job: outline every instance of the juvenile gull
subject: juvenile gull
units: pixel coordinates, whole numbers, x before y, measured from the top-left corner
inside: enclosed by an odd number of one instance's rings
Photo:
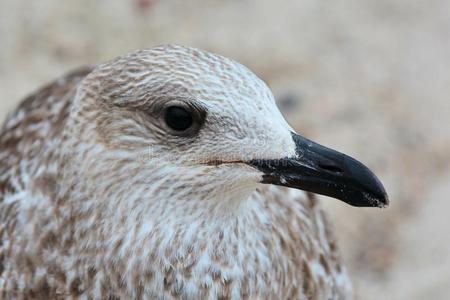
[[[81,69],[57,80],[28,97],[6,121],[0,134],[0,296],[5,299],[25,298],[152,299],[351,299],[351,285],[338,253],[331,229],[314,197],[300,190],[331,196],[355,206],[386,206],[388,201],[382,185],[366,167],[349,157],[314,143],[295,133],[282,117],[267,86],[245,67],[229,59],[197,49],[175,46],[163,46],[128,54],[94,68]]]

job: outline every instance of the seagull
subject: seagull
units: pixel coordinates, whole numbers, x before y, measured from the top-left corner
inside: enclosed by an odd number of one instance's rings
[[[320,145],[298,134],[283,118],[267,85],[243,65],[221,56],[198,49],[174,45],[166,45],[127,54],[95,67],[81,68],[58,79],[26,98],[6,120],[0,132],[0,296],[4,299],[280,299],[352,299],[352,287],[347,270],[340,257],[332,229],[313,194],[326,195],[357,207],[383,207],[388,205],[388,197],[381,183],[369,169],[353,158]]]

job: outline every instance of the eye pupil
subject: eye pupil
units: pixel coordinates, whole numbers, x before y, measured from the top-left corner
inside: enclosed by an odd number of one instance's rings
[[[176,106],[172,106],[168,108],[167,107],[164,118],[167,125],[172,129],[178,131],[184,131],[188,129],[192,126],[193,122],[193,118],[191,113],[189,111],[182,107]]]

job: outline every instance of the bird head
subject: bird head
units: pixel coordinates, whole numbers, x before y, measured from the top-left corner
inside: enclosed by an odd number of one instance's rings
[[[381,183],[371,171],[361,163],[346,155],[320,145],[298,134],[287,123],[278,109],[271,92],[265,83],[244,66],[229,59],[197,49],[175,46],[162,46],[148,50],[142,50],[118,58],[97,67],[79,86],[71,113],[73,125],[71,134],[84,145],[85,150],[77,154],[76,166],[96,187],[108,185],[109,196],[113,193],[146,195],[151,199],[159,196],[189,201],[190,197],[206,200],[213,198],[222,201],[245,198],[261,184],[280,185],[333,197],[354,206],[382,207],[388,204],[387,195]],[[115,182],[127,182],[125,189],[119,191]],[[76,127],[80,123],[89,124],[90,131]]]

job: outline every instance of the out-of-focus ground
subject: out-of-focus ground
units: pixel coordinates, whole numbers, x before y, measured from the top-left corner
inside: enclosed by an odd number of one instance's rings
[[[322,201],[335,224],[342,251],[354,280],[356,299],[449,299],[450,292],[450,1],[444,0],[295,0],[290,1],[246,0],[185,1],[181,0],[73,1],[42,0],[38,1],[0,0],[0,120],[25,96],[44,83],[77,66],[98,63],[137,48],[146,48],[165,43],[174,43],[199,47],[228,56],[248,66],[269,84],[288,120],[302,134],[352,155],[371,166],[385,184],[391,199],[391,207],[386,210],[353,208],[327,198]]]

